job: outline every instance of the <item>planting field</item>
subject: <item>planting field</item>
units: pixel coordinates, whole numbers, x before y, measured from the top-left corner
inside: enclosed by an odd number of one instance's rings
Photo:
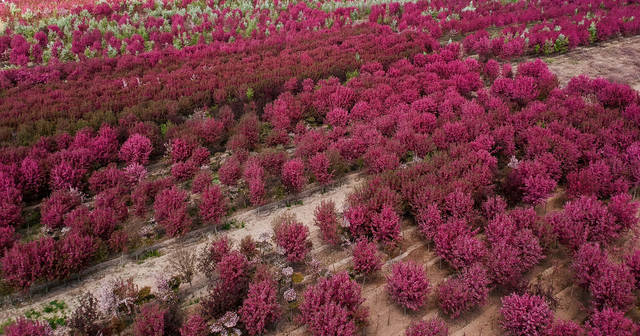
[[[640,170],[640,2],[631,0],[405,1],[320,0],[304,1],[148,0],[42,1],[4,0],[0,8],[0,334],[12,336],[92,335],[179,336],[267,335],[336,336],[367,335],[637,336],[640,332],[640,228],[638,224]]]

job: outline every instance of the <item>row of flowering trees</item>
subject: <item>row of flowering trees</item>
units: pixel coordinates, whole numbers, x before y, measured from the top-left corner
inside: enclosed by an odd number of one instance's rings
[[[435,38],[460,35],[465,38],[465,49],[471,53],[477,53],[485,57],[511,58],[530,53],[554,53],[612,38],[619,34],[631,35],[638,34],[637,7],[633,1],[621,0],[597,1],[593,0],[562,4],[550,1],[528,1],[497,3],[490,1],[419,1],[412,3],[385,1],[375,5],[365,2],[336,2],[317,1],[294,3],[227,4],[210,1],[150,1],[129,0],[90,4],[80,4],[70,9],[24,11],[14,4],[1,6],[0,10],[9,9],[3,35],[0,39],[0,59],[16,66],[85,60],[92,58],[115,58],[125,55],[138,55],[146,52],[173,49],[178,50],[198,45],[212,45],[220,49],[238,42],[257,42],[275,36],[298,32],[347,27],[362,21],[386,25],[397,31],[414,30],[426,31]],[[487,29],[500,29],[498,36],[490,37]]]

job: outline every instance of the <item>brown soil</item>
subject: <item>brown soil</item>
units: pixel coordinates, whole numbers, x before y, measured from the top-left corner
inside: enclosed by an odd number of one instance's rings
[[[590,77],[602,77],[612,81],[628,84],[636,90],[640,90],[640,35],[626,38],[609,41],[592,47],[579,48],[567,53],[558,56],[548,57],[544,59],[548,65],[551,71],[557,74],[561,85],[566,85],[570,78],[579,75],[586,75]]]

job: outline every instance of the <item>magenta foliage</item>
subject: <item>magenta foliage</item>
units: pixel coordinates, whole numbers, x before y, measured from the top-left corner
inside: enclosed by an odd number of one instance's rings
[[[192,160],[184,161],[179,161],[175,163],[171,166],[171,175],[175,180],[180,182],[185,181],[192,178],[198,169],[198,167]]]
[[[579,170],[575,170],[568,174],[567,179],[567,192],[570,196],[577,197],[583,195],[595,196],[602,199],[607,198],[617,193],[626,192],[629,188],[628,183],[621,178],[616,178],[609,163],[599,160],[591,163],[586,167]]]
[[[372,217],[373,233],[376,240],[392,246],[398,243],[400,236],[400,218],[392,207],[387,205],[384,205],[379,213],[374,213]]]
[[[615,219],[621,228],[621,230],[627,230],[634,227],[637,224],[638,220],[637,216],[639,204],[635,201],[633,201],[631,195],[624,193],[626,194],[621,194],[615,195],[609,200],[608,207],[609,212]]]
[[[141,134],[137,134],[137,133],[130,136],[123,144],[120,149],[119,156],[120,159],[128,163],[138,163],[142,165],[148,164],[149,157],[153,149],[150,139]]]
[[[549,177],[541,175],[536,175],[534,176],[526,177],[523,182],[524,182],[523,191],[523,202],[531,204],[538,204],[543,203],[546,199],[555,189],[558,183],[553,179]]]
[[[118,131],[107,124],[103,124],[99,130],[95,138],[93,139],[90,147],[93,152],[93,157],[101,164],[106,164],[116,159],[118,154],[118,149],[119,145],[117,137],[118,137]]]
[[[248,185],[250,196],[250,200],[253,205],[259,205],[264,202],[265,190],[264,173],[264,169],[257,160],[249,160],[246,165],[243,174],[243,176]]]
[[[311,171],[314,177],[317,182],[323,185],[330,183],[333,177],[333,173],[330,169],[330,160],[325,152],[318,152],[310,158],[308,164]]]
[[[70,211],[81,203],[80,195],[76,192],[70,191],[59,190],[52,193],[50,197],[43,203],[41,210],[41,222],[48,227],[52,229],[60,228],[63,224],[64,215]]]
[[[550,336],[584,336],[585,334],[584,328],[575,322],[568,320],[570,321],[555,320],[548,334]]]
[[[223,236],[211,242],[210,246],[206,247],[206,250],[204,250],[198,264],[199,269],[209,277],[211,276],[217,265],[222,259],[226,255],[230,253],[231,249],[231,241],[225,236]]]
[[[51,169],[50,174],[49,184],[52,190],[56,190],[73,188],[77,188],[81,187],[82,181],[87,169],[74,167],[74,165],[67,161],[62,161],[56,165]]]
[[[441,213],[436,204],[431,204],[423,208],[418,209],[416,216],[416,221],[421,232],[428,240],[433,240],[436,234],[437,230],[443,223]]]
[[[241,320],[244,324],[247,330],[249,335],[259,335],[263,333],[268,326],[276,323],[281,315],[277,295],[277,290],[272,281],[267,279],[259,282],[250,284],[247,296],[243,303],[239,313]]]
[[[487,266],[491,273],[493,280],[499,284],[513,286],[517,285],[518,281],[521,279],[522,275],[544,258],[543,251],[536,237],[530,231],[526,229],[518,231],[510,240],[504,240],[497,243],[492,246],[487,258]]]
[[[411,261],[400,262],[393,265],[391,274],[387,276],[387,290],[392,299],[397,303],[403,307],[414,311],[419,309],[424,305],[430,289],[430,285],[423,267],[418,265]]]
[[[25,289],[29,288],[34,282],[47,276],[49,272],[54,271],[53,265],[57,258],[57,254],[55,248],[55,242],[50,237],[37,242],[23,243],[14,244],[12,248],[6,251],[2,260],[2,267],[5,280],[14,287]]]
[[[481,260],[487,253],[484,243],[476,238],[473,232],[471,232],[464,220],[457,220],[453,219],[438,227],[434,239],[435,247],[437,254],[448,262],[454,269],[463,269]]]
[[[136,318],[133,327],[135,336],[153,336],[164,335],[165,331],[165,320],[168,312],[157,303],[149,303],[142,306],[140,313]]]
[[[219,279],[223,286],[227,288],[237,288],[242,286],[248,282],[249,278],[249,263],[245,256],[239,252],[235,251],[231,251],[223,256],[217,264],[216,268],[219,274]]]
[[[94,193],[99,193],[105,190],[119,186],[126,186],[127,184],[125,173],[114,165],[110,165],[104,169],[100,170],[94,172],[89,179],[89,189]]]
[[[350,206],[345,212],[345,218],[348,222],[349,226],[349,231],[353,237],[357,237],[366,236],[371,230],[370,218],[370,214],[367,208],[363,206],[357,205],[355,206]]]
[[[482,207],[485,215],[488,220],[493,220],[496,216],[505,212],[507,207],[506,201],[500,196],[489,198],[489,199],[483,203]]]
[[[202,143],[207,146],[213,146],[218,144],[224,135],[224,124],[222,121],[211,118],[206,118],[196,124],[195,132],[201,140]]]
[[[187,161],[191,157],[193,152],[195,149],[195,144],[190,141],[183,138],[177,138],[172,140],[169,146],[169,151],[170,157],[173,163]]]
[[[121,187],[114,188],[108,189],[95,196],[94,207],[99,208],[101,207],[106,208],[111,208],[114,212],[116,220],[122,221],[126,219],[128,215],[127,199],[128,197],[127,190]]]
[[[599,244],[595,243],[587,243],[582,245],[576,253],[573,258],[572,268],[575,274],[577,282],[582,286],[588,288],[593,281],[600,276],[600,271],[602,266],[609,263],[608,257],[605,251],[600,248]]]
[[[229,239],[225,236],[224,236],[212,242],[211,246],[209,248],[209,261],[214,264],[219,263],[225,255],[229,254],[231,250],[231,243]]]
[[[634,278],[629,269],[625,265],[607,263],[601,266],[596,278],[590,284],[589,289],[591,293],[593,303],[597,308],[610,307],[617,310],[624,311],[630,308],[631,304],[635,301],[635,296],[633,292],[635,288],[634,283]]]
[[[239,159],[235,156],[231,156],[223,162],[218,171],[218,174],[221,182],[226,185],[231,186],[235,185],[237,180],[241,177],[241,164]]]
[[[186,192],[174,186],[173,187],[165,189],[158,193],[154,203],[155,218],[165,229],[168,235],[171,237],[186,233],[190,229],[191,223],[191,219],[188,212],[187,206],[188,196]]]
[[[304,174],[304,162],[300,159],[293,159],[284,163],[282,170],[282,179],[283,183],[289,191],[296,193],[301,191],[306,181]]]
[[[226,213],[227,209],[227,203],[223,194],[218,185],[211,185],[202,192],[199,205],[200,217],[206,222],[212,225],[218,225]]]
[[[485,63],[484,68],[484,73],[487,79],[491,82],[495,80],[500,74],[500,65],[496,60],[492,59],[490,59]]]
[[[36,193],[42,188],[45,181],[42,168],[40,166],[39,162],[35,159],[30,157],[26,157],[21,163],[20,170],[22,177],[22,183],[24,190],[29,192]]]
[[[292,263],[295,263],[303,261],[310,249],[310,242],[308,241],[309,231],[307,227],[301,223],[296,221],[294,217],[283,217],[277,221],[273,228],[274,230],[275,240],[278,246],[284,250],[287,260]]]
[[[346,272],[342,272],[327,278],[322,278],[314,285],[308,286],[303,295],[303,300],[299,307],[301,322],[306,325],[308,331],[314,336],[331,335],[337,335],[352,336],[356,335],[356,324],[365,322],[367,313],[362,304],[364,300],[361,296],[361,288],[355,281],[351,280]]]
[[[583,196],[566,204],[564,210],[550,215],[548,220],[553,225],[554,231],[558,234],[560,241],[575,251],[586,242],[592,242],[607,243],[619,235],[621,231],[624,227],[622,222],[618,221],[605,205],[593,197]],[[620,212],[617,207],[616,211]]]
[[[337,244],[339,240],[338,232],[339,228],[338,217],[335,206],[335,203],[331,200],[325,201],[323,200],[320,205],[317,206],[314,212],[314,224],[319,227],[322,234],[323,241],[328,244]]]
[[[349,116],[348,112],[344,109],[339,107],[331,110],[326,114],[326,119],[327,123],[335,127],[337,127],[342,126],[342,127],[346,126],[349,120]]]
[[[487,270],[482,266],[478,264],[464,270],[457,278],[451,278],[446,280],[438,286],[438,304],[441,310],[450,317],[455,319],[464,313],[484,304],[488,296],[490,281],[488,277]]]
[[[447,195],[445,199],[445,209],[447,214],[451,217],[458,219],[470,219],[470,217],[473,213],[473,207],[474,203],[470,194],[457,190]]]
[[[104,241],[107,241],[111,235],[115,230],[118,223],[116,219],[115,211],[109,207],[98,207],[93,210],[90,214],[90,220],[93,225],[92,230],[93,235],[100,238]]]
[[[370,172],[374,173],[378,173],[382,172],[386,170],[390,170],[394,169],[400,165],[400,161],[396,153],[391,152],[379,146],[369,149],[365,154],[364,158],[368,168]]]
[[[136,185],[145,179],[147,175],[147,171],[145,167],[138,163],[131,163],[124,168],[124,172],[126,180],[131,186]]]
[[[212,177],[210,171],[207,169],[201,169],[195,176],[193,180],[191,185],[191,189],[193,193],[201,193],[205,190],[212,185]]]
[[[69,232],[62,240],[57,242],[57,249],[60,257],[57,273],[54,277],[61,278],[65,278],[73,273],[81,270],[87,266],[93,257],[96,250],[96,246],[92,238],[89,236],[74,232]]]
[[[0,251],[4,251],[7,249],[11,248],[14,243],[18,238],[15,232],[15,228],[12,226],[6,226],[4,227],[0,227]]]
[[[448,328],[446,324],[442,319],[438,318],[433,318],[427,321],[423,320],[416,322],[412,322],[409,326],[405,332],[405,336],[448,336]]]
[[[201,316],[200,314],[192,314],[187,320],[180,329],[180,336],[205,336],[209,335],[209,329],[205,320]]]
[[[587,335],[590,336],[633,336],[638,328],[631,320],[625,317],[623,313],[610,308],[606,308],[595,312],[586,323]]]
[[[375,243],[369,241],[365,238],[361,238],[356,241],[352,248],[354,271],[360,274],[370,274],[381,269],[382,264],[381,259],[377,252],[377,247]]]
[[[53,335],[53,331],[51,329],[48,325],[41,322],[31,320],[23,318],[19,318],[17,321],[8,325],[4,329],[4,334],[7,336],[49,336]]]
[[[502,317],[501,325],[508,335],[517,336],[541,336],[546,335],[553,321],[553,313],[546,302],[541,297],[533,295],[527,294],[520,295],[516,294],[512,294],[503,298],[501,311]]]
[[[536,218],[532,208],[521,210],[517,209],[507,213],[503,213],[496,216],[487,224],[486,232],[487,238],[491,245],[487,261],[487,266],[491,272],[491,276],[495,282],[504,285],[516,286],[522,275],[544,258],[543,250],[538,239],[530,229],[535,222]]]
[[[22,218],[21,215],[22,210],[21,206],[22,198],[22,194],[15,184],[12,177],[0,171],[0,227],[19,224]]]
[[[193,150],[192,154],[188,161],[193,166],[197,167],[208,164],[210,161],[209,159],[211,155],[210,151],[207,148],[200,146]]]
[[[636,288],[640,288],[640,250],[635,250],[632,254],[626,257],[626,265],[628,266],[635,278],[635,284]]]
[[[6,281],[15,287],[26,289],[39,280],[52,280],[62,278],[85,267],[92,257],[95,250],[95,246],[91,237],[72,232],[57,242],[49,237],[27,243],[18,243],[6,252],[2,260],[2,267]]]

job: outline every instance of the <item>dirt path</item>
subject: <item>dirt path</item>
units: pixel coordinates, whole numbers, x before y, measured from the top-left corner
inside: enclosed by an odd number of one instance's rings
[[[580,48],[576,49],[565,54],[544,58],[551,71],[557,74],[561,85],[566,85],[570,78],[583,74],[592,77],[602,77],[616,82],[628,84],[636,90],[640,90],[640,36],[634,36],[632,37],[618,39],[602,43],[592,47]]]

